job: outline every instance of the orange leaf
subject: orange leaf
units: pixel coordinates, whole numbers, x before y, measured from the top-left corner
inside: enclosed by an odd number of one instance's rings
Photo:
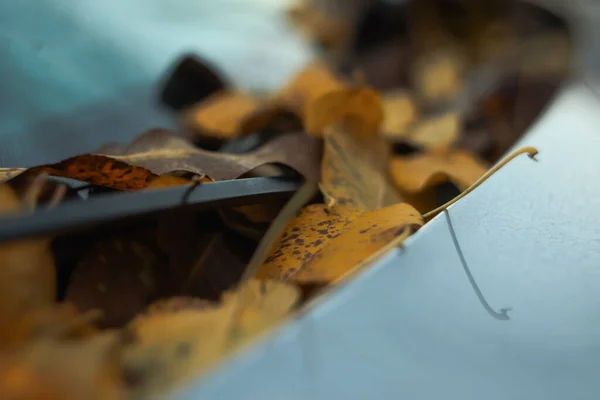
[[[309,106],[314,101],[325,94],[339,90],[344,87],[343,83],[323,64],[319,62],[315,62],[308,65],[299,73],[285,86],[278,92],[274,96],[274,102],[295,112],[299,115],[306,118]]]
[[[396,185],[402,190],[412,193],[418,193],[429,187],[448,181],[455,183],[460,190],[464,190],[473,183],[488,170],[488,166],[484,163],[468,153],[460,151],[448,151],[440,152],[428,152],[406,157],[396,157],[392,159],[391,166],[391,174]]]
[[[40,166],[29,169],[28,172],[34,174],[45,172],[50,175],[80,180],[95,185],[113,188],[123,190],[137,190],[146,188],[150,181],[158,176],[144,168],[133,166],[123,162],[105,156],[86,154],[73,157],[52,165]]]
[[[340,278],[361,262],[382,248],[396,236],[408,225],[421,226],[423,222],[420,213],[408,204],[399,203],[394,205],[374,211],[361,212],[354,210],[346,210],[338,215],[334,215],[323,205],[311,205],[303,209],[296,218],[289,223],[257,275],[258,279],[270,279],[289,280],[300,283],[330,283]]]
[[[50,238],[35,238],[31,239],[9,242],[0,244],[0,326],[7,327],[11,325],[25,313],[31,312],[53,304],[56,293],[56,282],[54,260],[50,247]],[[21,203],[11,188],[5,184],[0,184],[0,215],[5,216],[18,214],[22,209]],[[0,334],[0,343],[5,342],[8,329],[1,329]]]
[[[307,116],[309,113],[309,108],[313,102],[322,96],[332,92],[340,90],[344,87],[344,83],[331,73],[325,65],[319,62],[315,62],[308,65],[294,77],[265,104],[254,112],[247,116],[241,124],[240,129],[242,133],[247,133],[259,131],[265,128],[279,117],[288,114],[295,115],[303,121],[305,128],[307,125]],[[292,121],[283,126],[290,127],[294,127],[296,121]]]
[[[83,341],[54,341],[44,340],[36,341],[19,350],[4,354],[0,358],[0,391],[3,399],[58,400],[76,400],[80,399],[99,400],[115,400],[124,398],[120,388],[122,378],[116,355],[120,337],[117,333],[104,333]]]
[[[259,107],[259,101],[251,95],[238,92],[221,91],[214,94],[205,100],[189,109],[184,114],[184,123],[198,132],[193,136],[206,136],[212,138],[224,140],[238,136],[241,132],[241,126],[244,120],[255,112]]]

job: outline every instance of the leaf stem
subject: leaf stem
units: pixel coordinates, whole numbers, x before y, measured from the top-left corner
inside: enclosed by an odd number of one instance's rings
[[[537,149],[533,147],[528,146],[518,149],[506,157],[489,170],[458,196],[441,206],[436,208],[433,210],[423,214],[423,219],[426,220],[435,216],[463,198],[479,186],[491,176],[519,155],[526,153],[532,160],[536,161],[535,156],[539,153]]]

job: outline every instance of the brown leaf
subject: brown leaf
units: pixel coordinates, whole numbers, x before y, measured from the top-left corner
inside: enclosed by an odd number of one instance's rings
[[[234,179],[255,168],[265,164],[276,163],[287,165],[307,178],[314,178],[318,176],[318,162],[320,158],[319,141],[303,133],[292,133],[280,135],[253,152],[241,155],[225,154],[208,151],[197,148],[184,139],[168,131],[159,129],[146,132],[139,136],[130,144],[119,149],[112,145],[109,154],[104,151],[105,155],[121,161],[146,168],[156,174],[164,174],[175,170],[188,171],[203,176],[207,176],[217,181]]]
[[[142,167],[136,166],[108,157],[100,155],[84,154],[67,159],[55,164],[38,166],[28,169],[14,178],[28,182],[33,177],[43,173],[53,176],[75,179],[95,185],[121,190],[139,190],[151,187],[165,187],[186,184],[190,181],[173,177],[162,177]]]
[[[257,240],[261,239],[269,225],[276,217],[279,212],[285,204],[285,201],[271,201],[264,204],[259,204],[227,208],[223,208],[219,210],[220,216],[227,227],[247,237]]]
[[[346,210],[338,215],[334,215],[323,205],[312,205],[305,208],[287,227],[256,276],[260,279],[290,280],[299,283],[331,283],[343,276],[368,257],[382,248],[396,236],[408,225],[421,226],[423,222],[420,213],[406,203],[401,203],[378,210],[362,212],[354,210]]]
[[[129,328],[133,341],[123,354],[125,375],[135,379],[130,379],[129,392],[134,398],[145,398],[167,393],[192,377],[204,372],[233,350],[246,343],[282,319],[294,305],[298,298],[298,293],[295,288],[281,283],[249,281],[239,289],[239,293],[235,296],[230,294],[224,295],[221,307],[198,310],[184,310],[174,313],[161,313],[135,320]],[[235,329],[232,335],[232,324]]]
[[[465,152],[448,150],[449,151],[428,152],[406,157],[396,157],[392,159],[391,166],[391,174],[396,185],[402,190],[412,193],[418,193],[429,187],[436,185],[443,182],[450,181],[458,186],[460,190],[464,190],[473,183],[488,170],[488,165]]]
[[[324,152],[321,175],[321,189],[328,200],[337,205],[363,210],[373,210],[393,204],[399,201],[394,188],[388,180],[386,172],[390,153],[389,145],[381,138],[377,137],[365,138],[354,135],[351,127],[345,128],[335,127],[324,131]]]
[[[244,270],[253,248],[253,243],[248,247],[245,238],[241,237],[233,232],[226,231],[214,214],[210,216],[203,214],[198,217],[187,214],[169,215],[159,221],[158,241],[161,248],[168,256],[169,264],[167,274],[162,278],[161,291],[162,296],[171,296],[182,295],[198,297],[211,300],[217,300],[225,290],[237,283]],[[199,218],[200,224],[196,223]]]
[[[239,254],[240,250],[236,248],[238,239],[230,234],[221,232],[211,237],[206,246],[194,261],[190,272],[186,282],[183,287],[183,293],[208,299],[217,299],[225,291],[237,283],[245,269],[247,261]]]
[[[105,333],[83,341],[59,342],[44,340],[37,341],[22,349],[0,356],[0,392],[4,400],[77,400],[81,399],[98,400],[115,400],[123,398],[120,389],[120,371],[116,354],[118,336],[113,333]]]
[[[37,174],[45,172],[50,175],[74,179],[100,186],[123,190],[138,190],[146,188],[150,181],[158,177],[156,175],[144,168],[133,166],[121,161],[98,155],[85,154],[73,157],[52,165],[47,165],[31,168],[26,172],[29,174]]]
[[[141,235],[131,236],[122,235],[98,241],[83,255],[72,275],[66,294],[66,300],[74,304],[79,311],[83,312],[95,309],[101,309],[104,313],[100,326],[105,327],[115,327],[120,326],[128,322],[152,300],[157,291],[161,261],[153,247]]]
[[[288,17],[300,31],[310,39],[314,40],[324,47],[334,46],[343,42],[352,33],[352,27],[348,21],[342,18],[337,18],[336,13],[327,13],[319,10],[307,2],[302,2],[291,7],[288,11]]]
[[[260,103],[257,99],[250,95],[244,93],[227,91],[220,91],[212,95],[200,103],[187,110],[184,114],[184,123],[189,127],[193,128],[194,132],[193,136],[208,137],[214,139],[224,140],[233,138],[239,135],[242,131],[241,127],[246,118],[258,110]]]

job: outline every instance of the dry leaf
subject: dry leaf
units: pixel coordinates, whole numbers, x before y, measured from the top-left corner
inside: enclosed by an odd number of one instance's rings
[[[0,168],[0,183],[5,182],[19,175],[28,169],[24,168]]]
[[[238,238],[232,234],[222,232],[209,237],[206,245],[198,249],[202,251],[197,253],[197,258],[193,261],[191,270],[182,289],[182,293],[207,299],[217,299],[227,289],[228,289],[238,282],[247,264],[247,258],[241,256],[241,249],[236,249]]]
[[[365,259],[382,248],[403,230],[406,225],[421,226],[423,222],[420,213],[408,204],[401,203],[374,211],[360,212],[353,210],[344,210],[348,214],[334,215],[323,205],[313,205],[306,208],[293,220],[289,223],[278,242],[257,274],[258,279],[290,280],[299,283],[331,283],[343,276]]]
[[[314,135],[320,136],[326,127],[346,120],[351,121],[353,127],[353,131],[356,135],[367,138],[372,138],[378,135],[378,129],[379,125],[383,120],[383,113],[380,96],[374,90],[367,88],[342,88],[342,89],[325,94],[312,101],[309,105],[305,123],[306,131]]]
[[[44,308],[40,308],[23,314],[10,325],[4,328],[3,340],[1,344],[4,349],[14,348],[38,340],[60,340],[88,337],[98,332],[92,324],[101,317],[101,312],[97,310],[84,314],[79,314],[73,305],[69,303],[64,303]]]
[[[463,73],[464,65],[458,52],[449,49],[444,49],[426,54],[417,59],[413,65],[413,84],[419,98],[427,103],[431,103],[451,100],[456,97],[463,87]]]
[[[89,250],[85,252],[72,275],[66,294],[66,300],[74,304],[80,312],[96,309],[102,310],[104,314],[100,324],[103,327],[118,327],[128,322],[150,302],[156,294],[159,279],[160,261],[154,249],[142,237],[121,235],[96,242]]]
[[[30,345],[15,352],[7,353],[0,357],[0,392],[3,400],[77,400],[81,399],[98,400],[115,400],[122,399],[120,388],[120,371],[116,354],[118,343],[118,336],[113,333],[105,333],[83,341],[60,342],[44,340],[34,342]]]
[[[350,123],[346,123],[344,129],[338,126],[326,129],[324,133],[324,146],[320,186],[322,191],[331,204],[363,210],[373,210],[393,204],[399,201],[393,186],[388,180],[386,171],[389,160],[390,150],[389,146],[382,138],[376,137],[366,138],[354,135]]]
[[[133,341],[123,354],[123,359],[126,376],[131,377],[128,389],[133,398],[145,398],[169,392],[185,381],[205,371],[230,352],[273,325],[284,317],[298,299],[298,293],[295,288],[281,283],[249,281],[239,289],[237,296],[224,295],[221,307],[201,310],[184,310],[173,313],[160,313],[135,320],[129,328]],[[240,307],[233,311],[233,306]]]
[[[135,319],[150,317],[159,314],[169,314],[184,311],[198,311],[216,307],[217,305],[210,301],[196,297],[186,296],[176,296],[159,300],[149,305],[144,312],[138,315]]]
[[[23,315],[47,307],[55,301],[56,295],[56,282],[54,258],[50,248],[51,238],[38,238],[2,243],[0,245],[0,326],[7,327],[16,322]],[[0,215],[4,216],[17,214],[22,210],[22,206],[12,189],[7,184],[0,184]],[[9,332],[3,328],[0,332],[0,343],[4,343]]]
[[[464,190],[488,170],[488,165],[465,152],[449,150],[448,151],[428,152],[406,157],[396,157],[391,160],[391,174],[396,185],[402,190],[412,193],[418,193],[429,187],[448,181],[457,185],[460,190]]]
[[[410,95],[403,91],[393,93],[384,95],[382,102],[384,118],[381,128],[381,132],[387,139],[394,140],[401,140],[408,134],[410,125],[414,122],[417,117],[418,111]]]
[[[344,19],[340,18],[336,18],[336,14],[330,13],[326,13],[317,9],[309,2],[305,1],[294,5],[288,11],[288,17],[302,33],[310,39],[315,40],[324,47],[328,47],[338,45],[350,35],[352,26]]]
[[[241,133],[241,127],[246,118],[258,110],[260,104],[258,100],[252,96],[244,93],[225,91],[221,91],[214,94],[185,112],[183,117],[185,124],[194,130],[194,137],[199,136],[222,140],[234,138]]]
[[[524,40],[521,44],[521,52],[522,56],[521,67],[521,71],[525,74],[539,79],[542,76],[565,76],[571,72],[572,66],[572,54],[573,50],[571,41],[567,34],[563,32],[556,32],[554,33],[544,33]]]
[[[458,113],[454,112],[449,112],[438,116],[432,117],[418,121],[410,130],[405,139],[410,143],[429,149],[448,148],[456,141],[460,133],[460,117]]]
[[[305,119],[308,112],[308,108],[312,102],[326,94],[342,89],[344,85],[325,65],[319,62],[313,62],[307,66],[299,73],[285,86],[273,96],[273,103],[285,109],[288,109]]]
[[[241,126],[241,133],[247,134],[253,132],[261,131],[276,123],[279,118],[287,122],[277,125],[281,125],[277,130],[284,132],[286,127],[291,128],[298,127],[298,121],[290,116],[295,116],[303,122],[303,126],[306,130],[309,108],[314,101],[326,94],[341,90],[345,86],[323,63],[315,62],[308,65],[293,78],[265,104],[245,119]]]
[[[207,176],[217,181],[234,179],[253,169],[266,164],[278,163],[286,165],[297,171],[305,177],[315,179],[318,175],[318,163],[320,159],[320,146],[317,140],[303,133],[291,133],[280,135],[253,152],[241,155],[217,153],[200,149],[196,147],[183,138],[165,130],[156,129],[143,133],[127,146],[119,149],[114,146],[98,151],[123,162],[144,167],[156,174],[164,174],[175,170],[192,172],[202,176]]]
[[[136,166],[108,157],[100,155],[84,154],[67,159],[55,164],[33,167],[18,175],[18,179],[27,179],[42,173],[46,173],[52,176],[68,178],[86,182],[94,185],[121,190],[139,190],[147,188],[156,180],[161,179],[154,187],[161,187],[185,184],[190,181],[173,178],[162,178],[158,175],[142,167]]]

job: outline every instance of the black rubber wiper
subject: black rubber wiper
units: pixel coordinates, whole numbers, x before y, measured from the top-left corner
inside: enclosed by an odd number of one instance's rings
[[[86,200],[76,201],[67,201],[49,210],[40,209],[32,214],[20,217],[0,218],[0,242],[51,234],[56,235],[76,232],[107,224],[119,222],[131,222],[131,220],[155,216],[166,211],[199,211],[216,207],[254,204],[272,200],[290,198],[303,182],[297,179],[274,177],[259,177],[193,185],[179,186],[171,188],[131,192],[119,192],[95,195]]]

